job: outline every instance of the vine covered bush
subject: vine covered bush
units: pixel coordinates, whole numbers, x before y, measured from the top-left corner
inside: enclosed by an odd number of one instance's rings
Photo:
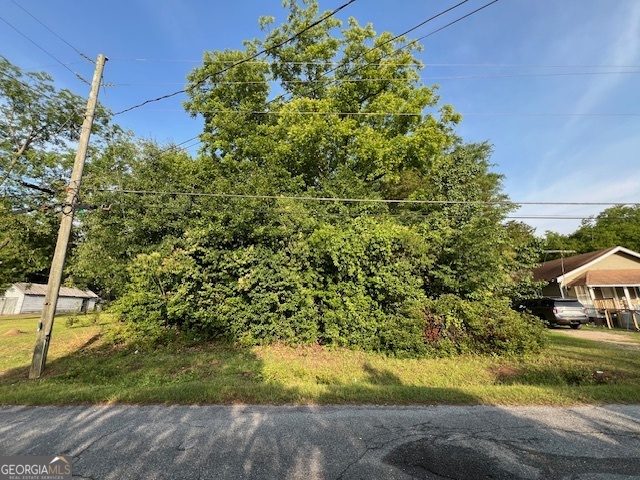
[[[260,20],[265,38],[246,41],[243,50],[206,52],[202,64],[189,73],[185,110],[203,120],[202,145],[196,158],[172,148],[109,148],[89,165],[88,183],[93,182],[94,204],[110,203],[108,189],[118,184],[130,191],[164,193],[144,196],[124,192],[112,215],[86,218],[83,243],[75,258],[77,279],[88,276],[117,298],[114,309],[129,328],[139,324],[151,339],[165,339],[164,332],[249,345],[281,343],[353,348],[402,356],[462,354],[523,354],[541,347],[544,338],[537,324],[508,308],[509,298],[527,297],[535,288],[529,273],[537,256],[535,236],[526,227],[505,221],[513,207],[502,192],[502,177],[491,171],[491,147],[486,143],[466,143],[454,130],[462,118],[450,105],[441,104],[435,87],[421,84],[421,64],[414,55],[419,46],[350,19],[347,25],[332,17],[306,28],[323,16],[316,0],[287,0],[288,18],[282,26],[273,26],[271,16]],[[242,61],[264,49],[269,61]],[[105,167],[91,174],[91,169],[116,162],[120,165],[117,175]],[[357,81],[330,81],[335,76],[352,78]],[[109,252],[97,261],[95,252]]]

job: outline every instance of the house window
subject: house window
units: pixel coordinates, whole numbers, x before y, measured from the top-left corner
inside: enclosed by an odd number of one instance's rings
[[[588,305],[592,304],[592,303],[588,290],[588,288],[584,286],[576,286],[574,289],[575,294],[580,302],[584,305]]]

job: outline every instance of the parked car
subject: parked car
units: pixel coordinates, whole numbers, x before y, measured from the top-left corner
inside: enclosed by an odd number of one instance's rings
[[[527,311],[545,321],[550,328],[559,325],[567,325],[574,329],[578,329],[584,324],[589,323],[589,318],[586,312],[585,306],[576,299],[566,298],[543,297],[521,301],[518,308],[519,311]]]

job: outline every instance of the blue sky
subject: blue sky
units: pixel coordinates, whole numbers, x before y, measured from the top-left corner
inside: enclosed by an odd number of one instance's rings
[[[441,100],[465,115],[458,131],[468,141],[487,141],[494,146],[494,171],[505,175],[505,191],[514,202],[640,202],[640,1],[633,0],[503,0],[425,40],[420,58],[427,66],[422,73],[426,84],[439,84]],[[0,16],[47,51],[50,55],[0,20],[0,53],[24,70],[48,71],[59,85],[86,97],[89,88],[59,64],[58,60],[90,80],[94,67],[20,8],[18,4],[72,45],[94,59],[99,52],[109,57],[103,81],[115,85],[101,89],[100,101],[116,112],[146,100],[182,89],[187,72],[199,64],[205,50],[241,49],[243,40],[261,35],[257,21],[261,15],[275,15],[278,24],[286,15],[279,0],[237,0],[229,3],[200,0],[112,0],[108,2],[85,2],[29,0],[0,0]],[[353,15],[362,25],[371,22],[376,30],[401,33],[461,0],[358,0],[337,15],[342,21]],[[179,143],[199,134],[202,122],[189,118],[181,108],[182,95],[116,117],[117,122],[140,136]],[[599,213],[605,206],[529,206],[519,209],[521,216],[586,216]],[[483,5],[490,0],[470,0],[464,5],[408,35],[416,39]],[[546,229],[568,233],[578,228],[580,220],[525,219],[542,235]],[[333,10],[347,0],[320,0],[321,10]]]

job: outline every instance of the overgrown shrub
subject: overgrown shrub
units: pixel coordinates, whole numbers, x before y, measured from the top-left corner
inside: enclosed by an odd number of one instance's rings
[[[182,245],[138,257],[130,273],[132,280],[130,291],[116,302],[115,313],[128,322],[127,335],[159,340],[170,338],[176,331],[196,333],[199,338],[220,338],[243,345],[269,344],[279,342],[295,345],[314,344],[382,352],[398,356],[445,355],[468,353],[491,354],[523,354],[539,350],[544,342],[544,330],[537,322],[510,309],[507,300],[488,298],[472,301],[448,293],[434,300],[426,297],[428,272],[432,261],[424,241],[411,227],[368,218],[359,218],[339,227],[327,224],[319,226],[308,234],[299,232],[285,240],[284,235],[253,240],[248,246],[227,232],[208,230],[190,235]],[[238,245],[231,250],[229,242]]]
[[[228,248],[229,237],[217,237],[215,232],[190,237],[186,245],[138,257],[129,273],[132,279],[130,291],[115,303],[114,311],[121,319],[139,325],[151,335],[158,334],[151,326],[197,331],[206,337],[221,338],[244,345],[267,344],[277,342],[292,344],[319,344],[393,353],[396,349],[406,354],[419,355],[424,349],[421,326],[415,325],[407,330],[406,325],[417,320],[408,316],[407,303],[425,300],[423,274],[428,265],[424,244],[410,228],[370,219],[359,219],[342,228],[326,225],[305,236],[295,236],[287,242],[268,242]]]
[[[459,354],[464,353],[521,355],[540,351],[546,342],[545,328],[539,320],[529,315],[519,313],[509,308],[508,299],[489,299],[470,301],[449,294],[427,301],[419,314],[425,319],[425,341],[432,351],[441,354]]]

